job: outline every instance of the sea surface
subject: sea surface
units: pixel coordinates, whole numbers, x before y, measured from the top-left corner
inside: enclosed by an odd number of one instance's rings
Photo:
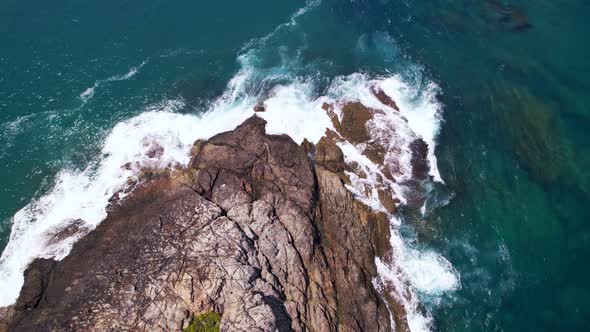
[[[415,330],[456,331],[586,331],[590,322],[590,284],[588,280],[590,247],[590,47],[588,42],[590,2],[569,0],[506,1],[496,0],[315,0],[189,1],[139,0],[113,1],[66,0],[55,2],[5,0],[0,8],[0,247],[0,305],[10,304],[18,293],[20,272],[29,260],[37,256],[64,257],[72,243],[50,247],[38,239],[53,227],[80,218],[93,227],[103,219],[107,200],[129,176],[120,166],[136,159],[149,166],[186,162],[186,153],[194,139],[233,128],[257,100],[271,98],[272,131],[289,133],[296,141],[321,136],[323,128],[313,112],[300,113],[321,96],[355,96],[371,80],[387,81],[408,111],[412,131],[425,138],[436,155],[427,204],[420,211],[402,208],[397,226],[404,251],[402,270],[417,294]],[[145,155],[155,144],[166,147],[162,160],[153,161]]]

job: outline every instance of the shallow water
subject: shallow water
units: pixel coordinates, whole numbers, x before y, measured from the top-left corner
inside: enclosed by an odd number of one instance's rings
[[[335,77],[361,72],[374,76],[398,74],[419,92],[436,82],[444,110],[444,122],[436,139],[438,164],[444,184],[433,182],[425,216],[410,209],[402,212],[401,231],[408,248],[416,251],[407,266],[417,283],[423,308],[432,314],[434,330],[452,331],[583,330],[590,315],[590,289],[587,285],[585,259],[590,252],[590,214],[585,207],[590,203],[590,139],[589,135],[590,47],[583,37],[590,27],[585,17],[590,5],[579,1],[421,1],[308,1],[258,2],[219,1],[206,3],[190,1],[63,2],[58,5],[9,1],[0,10],[0,41],[4,46],[0,56],[0,248],[7,244],[12,217],[29,202],[44,197],[66,173],[93,172],[106,157],[104,146],[116,125],[145,112],[163,110],[189,115],[203,113],[220,95],[235,93],[231,100],[265,97],[276,84],[307,84],[308,100],[328,93]],[[460,290],[449,286],[448,270],[460,277]],[[425,279],[424,271],[438,271],[443,278]],[[447,263],[433,264],[444,256],[452,268],[436,270]],[[181,151],[184,140],[170,143]],[[177,130],[174,122],[164,129]]]

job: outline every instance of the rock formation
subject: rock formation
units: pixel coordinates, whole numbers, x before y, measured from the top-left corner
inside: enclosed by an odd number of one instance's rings
[[[122,201],[112,201],[107,218],[96,228],[75,244],[70,254],[62,260],[37,259],[26,269],[24,286],[16,304],[0,312],[0,330],[31,331],[160,331],[178,331],[187,326],[194,316],[207,312],[215,312],[221,315],[220,331],[391,331],[393,318],[397,330],[408,330],[404,311],[390,299],[379,294],[373,283],[377,275],[374,257],[389,255],[389,224],[385,213],[376,213],[355,199],[345,186],[343,153],[332,139],[325,137],[315,147],[307,141],[300,147],[287,136],[266,135],[264,120],[253,116],[233,131],[220,134],[207,141],[197,141],[192,150],[192,160],[186,168],[152,174]],[[347,110],[341,124],[341,133],[361,141],[368,140],[363,129],[353,126],[356,121],[369,121],[367,111],[352,104],[361,112]],[[384,193],[383,198],[391,212],[395,209],[394,201]]]

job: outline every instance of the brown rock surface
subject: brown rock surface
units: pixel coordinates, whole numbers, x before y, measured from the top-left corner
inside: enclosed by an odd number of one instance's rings
[[[383,165],[386,152],[386,149],[378,142],[374,141],[368,143],[363,153],[366,157],[374,163],[378,165]]]
[[[410,145],[412,152],[412,156],[411,160],[413,177],[417,179],[425,179],[428,177],[428,173],[430,169],[428,161],[428,145],[420,138],[413,141]]]
[[[332,104],[324,103],[322,105],[322,110],[323,108],[326,112],[332,123],[332,124],[336,130],[340,132],[341,130],[341,124],[339,119],[337,115],[334,111],[334,107]]]
[[[399,200],[394,199],[389,191],[383,190],[379,190],[378,192],[378,196],[381,203],[386,210],[390,213],[394,213],[396,210],[396,203],[399,203]]]
[[[399,108],[393,99],[388,96],[383,90],[378,87],[373,87],[371,90],[375,97],[382,103],[398,111],[399,111]]]
[[[344,160],[344,156],[340,148],[336,144],[333,139],[326,137],[322,137],[318,143],[316,147],[315,160],[317,164],[322,166],[332,172],[337,173],[343,171],[346,167]]]
[[[366,126],[367,122],[373,118],[371,110],[359,102],[350,102],[341,107],[342,116],[339,133],[351,143],[355,144],[365,142],[371,138]]]
[[[45,259],[35,260],[25,273],[25,284],[15,306],[0,311],[0,330],[37,331],[178,331],[198,313],[214,311],[221,313],[221,331],[391,331],[389,310],[371,283],[377,274],[374,256],[385,256],[389,249],[389,225],[385,214],[377,214],[353,198],[337,173],[342,153],[335,144],[325,141],[317,146],[322,163],[313,164],[303,149],[286,136],[266,135],[264,119],[253,117],[234,130],[196,144],[189,167],[179,172],[164,172],[156,175],[138,188],[121,203],[110,207],[108,217],[94,230],[78,241],[68,256],[59,262]],[[404,314],[394,310],[396,324],[406,327]],[[350,120],[367,121],[366,112],[361,111]],[[352,129],[352,137],[361,137],[364,131]]]
[[[257,112],[265,112],[265,108],[263,104],[261,103],[257,103],[253,108],[254,111]]]

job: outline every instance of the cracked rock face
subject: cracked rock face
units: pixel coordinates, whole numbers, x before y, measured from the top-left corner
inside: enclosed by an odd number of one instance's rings
[[[219,134],[208,141],[197,141],[192,149],[193,157],[187,168],[160,174],[135,190],[121,202],[110,207],[108,217],[95,229],[78,242],[68,256],[61,261],[38,259],[31,264],[25,273],[25,283],[17,303],[0,313],[0,330],[37,331],[95,330],[100,331],[169,331],[182,329],[194,316],[207,311],[221,313],[221,331],[392,331],[390,311],[372,284],[377,272],[373,258],[387,254],[389,230],[387,216],[373,212],[352,197],[339,177],[341,152],[323,149],[317,164],[307,155],[305,149],[286,136],[266,135],[264,119],[253,117],[231,132]],[[407,326],[404,315],[398,312],[393,318],[402,330]]]

